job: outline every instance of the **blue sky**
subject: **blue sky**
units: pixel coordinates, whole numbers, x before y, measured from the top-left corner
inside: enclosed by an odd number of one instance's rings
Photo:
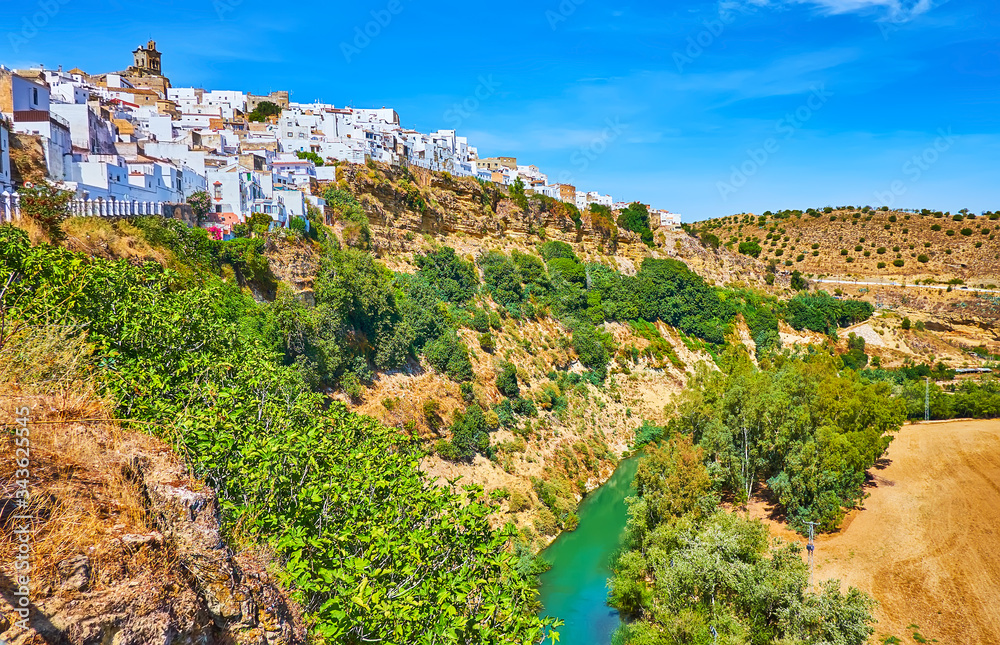
[[[1000,209],[1000,8],[994,0],[685,0],[608,5],[594,0],[513,0],[503,3],[379,0],[351,3],[278,3],[255,0],[25,0],[17,3],[0,33],[0,62],[12,67],[34,64],[82,68],[91,73],[121,69],[130,64],[132,49],[152,36],[164,53],[164,68],[174,85],[263,92],[287,88],[298,101],[320,99],[340,105],[395,107],[405,125],[424,131],[457,127],[484,156],[507,155],[540,166],[553,179],[682,213],[687,221],[734,213],[843,204],[863,204],[973,211]]]

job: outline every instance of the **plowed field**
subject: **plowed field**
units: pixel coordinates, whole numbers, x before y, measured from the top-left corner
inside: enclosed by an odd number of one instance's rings
[[[820,580],[833,577],[871,593],[879,602],[876,642],[881,643],[886,636],[896,636],[906,643],[916,642],[912,633],[943,643],[977,645],[1000,642],[1000,421],[958,421],[904,426],[889,449],[887,466],[871,471],[877,476],[864,510],[852,512],[840,533],[816,538],[816,577]]]

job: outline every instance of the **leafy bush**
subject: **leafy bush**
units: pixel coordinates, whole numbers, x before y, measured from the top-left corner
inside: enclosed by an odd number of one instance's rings
[[[762,249],[756,240],[741,242],[738,247],[738,252],[745,255],[749,255],[756,258],[760,255]]]
[[[572,246],[567,243],[559,241],[548,241],[539,246],[539,250],[540,254],[547,262],[558,258],[570,260],[576,263],[580,262],[573,250]]]
[[[803,291],[807,289],[808,285],[807,281],[803,278],[801,273],[797,270],[792,273],[790,285],[793,290],[799,291]]]
[[[73,193],[68,191],[60,190],[47,183],[36,184],[26,183],[19,192],[20,198],[20,206],[22,214],[37,222],[52,241],[61,241],[65,236],[61,228],[62,222],[69,217],[69,204],[73,197]]]
[[[576,321],[572,326],[572,347],[577,354],[582,365],[604,376],[610,357],[607,345],[613,342],[609,335],[603,333],[587,321]]]
[[[269,117],[281,115],[281,107],[274,103],[269,101],[261,101],[247,116],[247,120],[254,122],[265,122]]]
[[[430,364],[438,371],[446,374],[454,380],[459,382],[472,380],[473,372],[467,348],[459,339],[455,331],[449,331],[425,346],[425,354]]]
[[[484,413],[478,405],[472,405],[463,413],[456,413],[454,421],[451,428],[452,434],[451,444],[459,456],[459,460],[471,461],[477,453],[489,456],[493,453],[490,445],[489,428]]]
[[[201,190],[193,193],[188,197],[187,202],[191,207],[199,221],[211,212],[213,203],[211,197],[206,191]]]
[[[496,377],[496,385],[501,394],[510,398],[516,398],[520,396],[520,390],[518,382],[516,366],[509,362],[501,363],[501,368]]]

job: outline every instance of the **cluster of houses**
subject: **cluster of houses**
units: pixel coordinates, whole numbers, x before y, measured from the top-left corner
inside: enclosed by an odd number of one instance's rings
[[[510,186],[520,179],[529,193],[539,193],[586,208],[593,203],[617,208],[610,195],[581,191],[568,184],[548,184],[548,177],[534,165],[518,165],[516,157],[479,158],[478,150],[452,129],[425,134],[401,127],[398,114],[392,109],[337,108],[332,104],[291,102],[288,91],[257,95],[236,91],[172,87],[162,68],[162,56],[153,40],[133,51],[133,65],[120,72],[91,75],[79,69],[45,69],[11,70],[0,65],[0,193],[13,191],[10,145],[42,152],[47,178],[75,194],[77,207],[85,213],[159,212],[163,204],[180,204],[197,191],[207,191],[214,207],[213,221],[228,235],[232,226],[259,212],[269,215],[276,226],[287,227],[293,217],[305,218],[308,205],[322,205],[322,199],[313,193],[317,180],[335,180],[335,162],[362,164],[370,159],[394,165],[405,164]],[[651,210],[653,225],[680,227],[680,215]]]

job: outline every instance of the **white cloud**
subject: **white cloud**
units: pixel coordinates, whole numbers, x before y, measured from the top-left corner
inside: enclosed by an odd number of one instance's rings
[[[767,6],[778,6],[794,4],[802,4],[814,6],[825,15],[837,15],[851,13],[870,13],[879,15],[880,19],[896,22],[907,22],[927,12],[944,2],[932,0],[743,0],[748,4],[758,7]]]

